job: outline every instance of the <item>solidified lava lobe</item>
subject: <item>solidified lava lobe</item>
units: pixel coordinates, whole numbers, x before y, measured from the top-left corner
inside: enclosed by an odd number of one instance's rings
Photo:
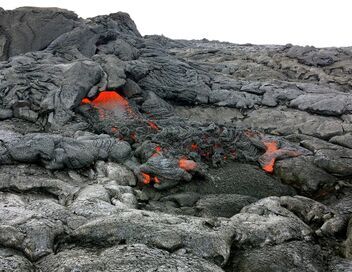
[[[262,169],[267,172],[270,173],[272,173],[274,169],[274,166],[276,158],[275,157],[273,153],[278,150],[278,146],[276,142],[272,141],[268,141],[264,142],[264,144],[266,147],[266,153],[263,155],[269,159],[262,165]]]
[[[197,167],[197,163],[192,160],[182,159],[180,159],[178,163],[179,164],[179,168],[180,168],[187,171],[192,170],[193,170]]]
[[[122,96],[116,92],[114,91],[104,91],[99,93],[99,95],[92,100],[85,98],[80,102],[83,104],[89,104],[96,108],[106,110],[110,110],[110,111],[118,109],[125,112],[130,112],[131,110],[127,100]]]

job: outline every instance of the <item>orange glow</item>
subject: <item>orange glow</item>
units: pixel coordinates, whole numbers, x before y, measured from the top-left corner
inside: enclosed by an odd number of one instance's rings
[[[198,149],[198,145],[194,143],[191,145],[191,149],[192,151],[196,151]]]
[[[129,111],[130,110],[128,102],[125,98],[116,92],[114,91],[104,91],[97,94],[99,95],[92,100],[91,100],[87,98],[82,99],[81,104],[91,104],[93,107],[111,111],[119,108],[125,111]]]
[[[276,142],[272,141],[273,142],[264,142],[264,144],[266,147],[266,152],[272,153],[273,152],[279,149],[278,148],[278,147]]]
[[[270,160],[267,164],[262,167],[263,170],[269,173],[272,173],[274,170],[275,159],[274,158]]]
[[[160,183],[160,182],[159,178],[155,176],[154,179],[155,183]]]
[[[87,98],[83,98],[81,102],[81,104],[89,104],[92,102]]]
[[[159,130],[159,128],[155,123],[151,121],[147,121],[150,127],[155,130]]]
[[[150,175],[142,172],[141,175],[142,173],[143,181],[144,184],[149,184],[151,180],[151,179]]]
[[[179,168],[180,168],[187,171],[192,170],[193,170],[197,167],[197,163],[192,160],[182,159],[180,159],[178,163],[179,164]]]
[[[278,150],[278,147],[276,142],[272,141],[267,141],[269,142],[263,142],[266,147],[266,150],[265,155],[271,156],[272,154],[273,153]],[[275,157],[272,157],[271,159],[262,166],[263,170],[269,173],[271,173],[274,171]]]
[[[156,146],[155,149],[155,153],[153,153],[151,157],[155,157],[160,156],[160,155],[162,152],[162,148],[160,146]]]
[[[146,185],[151,183],[152,181],[159,184],[160,183],[160,179],[159,178],[155,176],[153,177],[149,174],[142,172],[141,173],[141,174],[143,178],[143,183],[146,184]]]

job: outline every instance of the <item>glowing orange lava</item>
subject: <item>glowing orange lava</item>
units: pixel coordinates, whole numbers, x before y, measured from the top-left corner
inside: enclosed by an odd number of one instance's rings
[[[142,172],[141,175],[142,173],[143,181],[144,184],[149,184],[151,181],[151,176],[148,174]]]
[[[155,123],[151,121],[147,121],[149,126],[153,129],[155,130],[159,130],[159,128]]]
[[[104,91],[97,94],[99,95],[92,100],[91,100],[87,98],[82,99],[81,104],[89,104],[96,108],[107,110],[111,111],[116,109],[120,109],[124,111],[130,111],[130,107],[127,100],[122,96],[116,92],[114,91]]]
[[[156,146],[155,148],[155,152],[153,153],[151,157],[155,157],[160,156],[162,152],[162,148],[160,146]]]
[[[198,150],[198,145],[194,143],[191,145],[191,150],[194,151]]]
[[[193,170],[197,167],[197,163],[192,160],[182,159],[180,159],[178,163],[179,167],[180,168],[187,171],[192,170]]]
[[[141,173],[143,179],[143,183],[146,184],[150,184],[153,180],[154,182],[159,184],[160,182],[159,178],[155,176],[153,177],[149,174],[142,172]]]
[[[272,156],[274,152],[278,150],[278,146],[276,142],[272,141],[266,141],[268,142],[264,142],[264,144],[266,147],[266,151],[264,155],[265,155],[270,158],[266,163],[262,166],[263,170],[269,173],[272,173],[274,169],[275,160],[276,160],[274,156]]]

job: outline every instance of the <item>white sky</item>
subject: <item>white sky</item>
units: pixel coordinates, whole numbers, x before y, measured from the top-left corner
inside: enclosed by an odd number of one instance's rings
[[[128,12],[137,25],[142,35],[151,34],[162,34],[171,38],[196,39],[206,38],[212,40],[228,41],[236,43],[275,44],[284,44],[289,43],[301,45],[313,45],[317,47],[336,46],[352,46],[352,0],[218,0],[214,1],[206,0],[99,0],[92,1],[88,0],[84,1],[80,0],[0,0],[0,7],[7,9],[13,9],[21,6],[60,7],[75,11],[80,16],[84,18],[121,11]]]

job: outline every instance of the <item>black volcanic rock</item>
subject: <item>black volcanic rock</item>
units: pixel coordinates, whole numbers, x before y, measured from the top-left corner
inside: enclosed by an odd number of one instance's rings
[[[319,247],[310,245],[309,243],[299,242],[294,241],[270,247],[264,247],[260,249],[248,250],[240,253],[235,256],[232,265],[234,271],[252,272],[259,271],[290,271],[294,272],[307,271],[324,271],[323,258]]]
[[[210,176],[207,180],[185,184],[185,191],[195,191],[202,194],[237,194],[251,196],[256,198],[260,198],[270,196],[292,195],[295,194],[295,190],[291,187],[283,184],[271,176],[264,173],[263,171],[252,165],[237,163],[230,163],[218,169],[212,169],[208,172]]]
[[[351,271],[352,153],[352,107],[351,82],[352,48],[319,48],[288,45],[242,45],[206,40],[172,40],[159,35],[142,36],[128,14],[120,12],[80,20],[73,12],[59,9],[26,7],[10,11],[0,11],[0,271],[245,271]]]
[[[98,252],[85,249],[72,249],[60,252],[58,255],[50,255],[40,261],[38,266],[41,271],[59,271],[62,269],[73,270],[78,269],[89,272],[102,271],[149,271],[156,270],[162,272],[176,271],[181,269],[186,272],[220,272],[224,270],[200,258],[188,254],[176,253],[172,254],[167,251],[148,247],[141,244],[133,244],[131,245],[122,245],[109,248]]]
[[[79,21],[77,15],[70,11],[56,8],[45,8],[23,7],[13,10],[0,10],[0,60],[5,60],[10,57],[32,51],[42,50],[46,48],[51,42],[62,34],[70,31],[78,25]]]

